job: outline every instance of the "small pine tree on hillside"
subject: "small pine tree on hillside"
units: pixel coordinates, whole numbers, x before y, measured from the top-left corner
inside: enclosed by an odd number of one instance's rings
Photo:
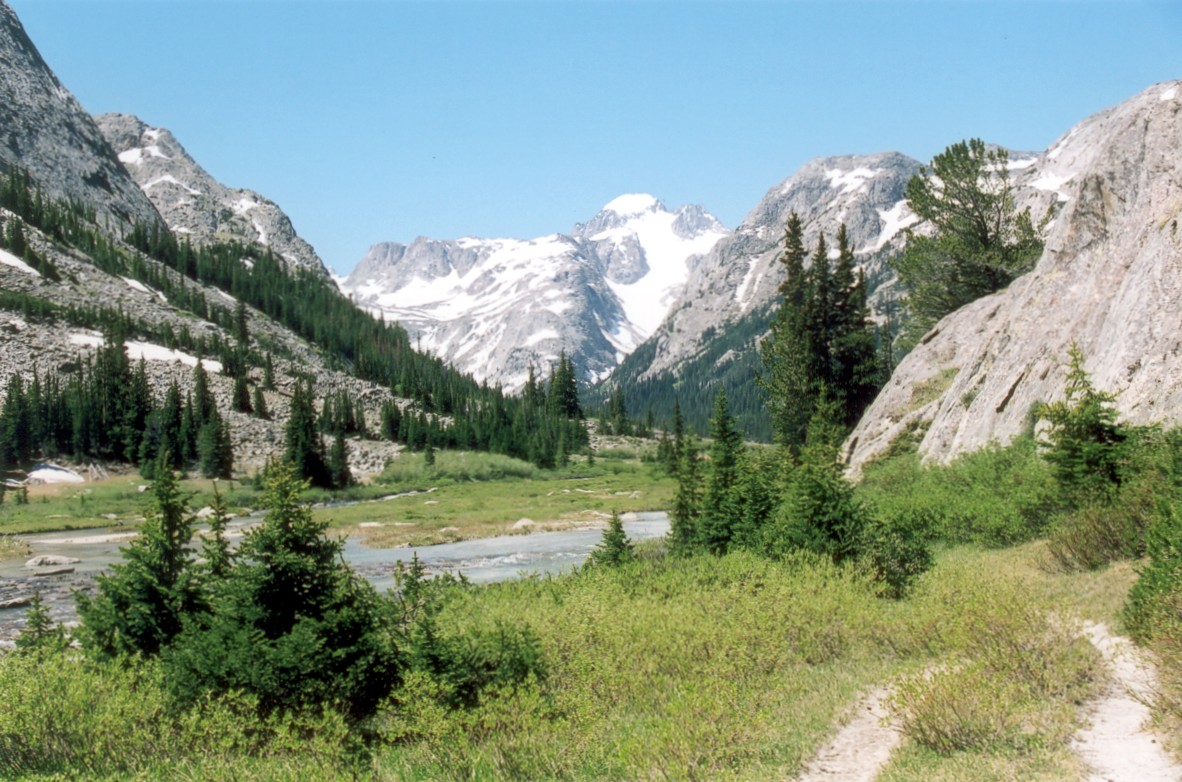
[[[1119,423],[1112,394],[1095,389],[1088,372],[1084,369],[1085,357],[1078,345],[1073,343],[1070,348],[1065,400],[1042,406],[1039,412],[1040,417],[1049,421],[1051,426],[1047,434],[1045,457],[1055,468],[1056,477],[1073,502],[1082,502],[1090,498],[1105,499],[1122,483],[1123,469],[1128,459],[1128,443],[1131,433],[1128,428]]]

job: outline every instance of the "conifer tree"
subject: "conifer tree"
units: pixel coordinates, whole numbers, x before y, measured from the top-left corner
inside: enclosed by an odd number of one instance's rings
[[[354,722],[371,715],[399,680],[399,655],[385,626],[380,599],[372,587],[348,568],[341,558],[342,543],[324,535],[329,522],[314,520],[310,509],[299,500],[305,484],[288,462],[272,463],[264,477],[264,504],[269,510],[262,524],[247,533],[228,579],[215,589],[210,617],[189,627],[165,657],[166,681],[181,703],[194,702],[205,694],[241,691],[255,695],[263,713],[335,704]]]
[[[765,397],[771,416],[776,440],[786,446],[796,446],[803,442],[808,419],[811,414],[814,380],[809,352],[812,343],[806,321],[806,303],[809,298],[809,286],[804,267],[806,254],[803,242],[803,226],[798,214],[793,211],[787,222],[784,239],[784,250],[779,259],[785,269],[785,277],[779,288],[780,304],[772,321],[770,335],[759,345],[764,370],[757,379]]]
[[[613,510],[609,522],[608,527],[604,530],[600,544],[593,550],[589,558],[591,563],[613,567],[621,565],[633,560],[635,556],[634,548],[623,527],[622,521],[617,511]]]
[[[698,539],[702,547],[712,553],[720,555],[726,553],[738,518],[739,504],[737,493],[739,478],[739,461],[743,446],[742,439],[729,412],[728,401],[724,390],[720,390],[716,396],[710,432],[711,441],[709,469],[702,501],[701,518],[698,525]]]
[[[25,625],[15,641],[15,645],[19,653],[28,654],[43,654],[63,651],[68,647],[69,641],[64,628],[53,621],[48,606],[44,603],[40,590],[36,590],[30,602],[26,614]]]
[[[184,576],[192,560],[189,544],[192,534],[193,519],[186,509],[178,481],[170,466],[167,453],[162,453],[157,461],[152,489],[154,509],[136,537],[123,552],[123,562],[112,566],[110,573],[98,575],[97,591],[94,597],[78,594],[77,605],[82,622],[81,639],[88,653],[101,659],[139,654],[154,656],[181,631],[183,616],[193,603],[194,597]]]
[[[334,437],[332,446],[328,456],[328,467],[331,478],[332,487],[338,489],[346,488],[352,484],[353,480],[348,463],[349,454],[346,440],[343,432],[337,431]]]
[[[671,551],[678,554],[690,554],[697,548],[700,538],[698,530],[701,512],[700,462],[697,447],[691,438],[687,438],[682,449],[682,459],[678,471],[678,488],[671,513],[671,526],[669,536],[669,546]]]
[[[330,487],[332,483],[325,459],[323,445],[317,426],[317,421],[310,382],[296,381],[288,420],[285,426],[285,445],[284,460],[292,465],[299,477],[321,487]]]
[[[1016,212],[1009,175],[1008,152],[999,148],[990,149],[978,138],[950,145],[908,183],[906,191],[908,206],[921,220],[936,229],[931,236],[908,230],[905,251],[891,262],[908,294],[907,305],[911,315],[902,339],[904,353],[944,315],[980,297],[1003,287],[1030,268],[1042,250],[1042,241],[1028,211]]]
[[[270,420],[270,417],[262,387],[257,385],[253,387],[253,399],[251,409],[254,416],[263,420]]]
[[[253,408],[248,380],[244,372],[235,376],[232,398],[234,410],[248,414],[253,412]]]

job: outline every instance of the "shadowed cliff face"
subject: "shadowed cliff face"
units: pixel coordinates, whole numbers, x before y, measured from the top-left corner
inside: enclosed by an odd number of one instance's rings
[[[1058,211],[1047,232],[1045,251],[1034,270],[1005,289],[950,314],[908,355],[846,443],[846,455],[854,472],[908,431],[924,431],[919,450],[926,458],[943,462],[995,440],[1005,443],[1028,427],[1033,404],[1063,398],[1067,349],[1075,341],[1087,356],[1086,366],[1097,388],[1116,393],[1119,413],[1133,423],[1182,420],[1182,155],[1182,81],[1158,84],[1127,101],[1085,120],[1019,171],[1019,203],[1056,203]]]
[[[74,200],[95,208],[101,223],[151,222],[159,219],[155,209],[122,167],[94,122],[77,101],[62,85],[43,60],[10,7],[0,0],[0,170],[8,171],[14,166],[26,169],[40,188],[50,196]]]

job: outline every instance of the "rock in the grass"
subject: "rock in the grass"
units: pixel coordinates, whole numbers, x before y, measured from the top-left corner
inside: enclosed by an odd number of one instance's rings
[[[25,563],[25,567],[30,568],[39,568],[53,566],[59,566],[77,564],[81,559],[57,555],[40,555],[30,559]]]
[[[532,527],[536,524],[533,520],[526,518],[522,518],[513,524],[512,528],[516,530]]]

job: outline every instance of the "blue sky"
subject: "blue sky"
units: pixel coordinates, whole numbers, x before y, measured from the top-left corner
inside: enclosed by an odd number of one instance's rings
[[[472,235],[530,237],[568,230],[621,192],[651,192],[672,207],[699,202],[733,228],[770,188],[815,156],[897,150],[926,161],[950,143],[973,135],[1017,149],[1042,150],[1076,122],[1157,82],[1182,76],[1182,4],[1161,2],[821,2],[656,2],[504,2],[418,2],[331,0],[9,0],[50,66],[90,112],[123,111],[172,130],[199,163],[227,185],[252,188],[278,202],[330,266],[346,274],[374,242]]]

